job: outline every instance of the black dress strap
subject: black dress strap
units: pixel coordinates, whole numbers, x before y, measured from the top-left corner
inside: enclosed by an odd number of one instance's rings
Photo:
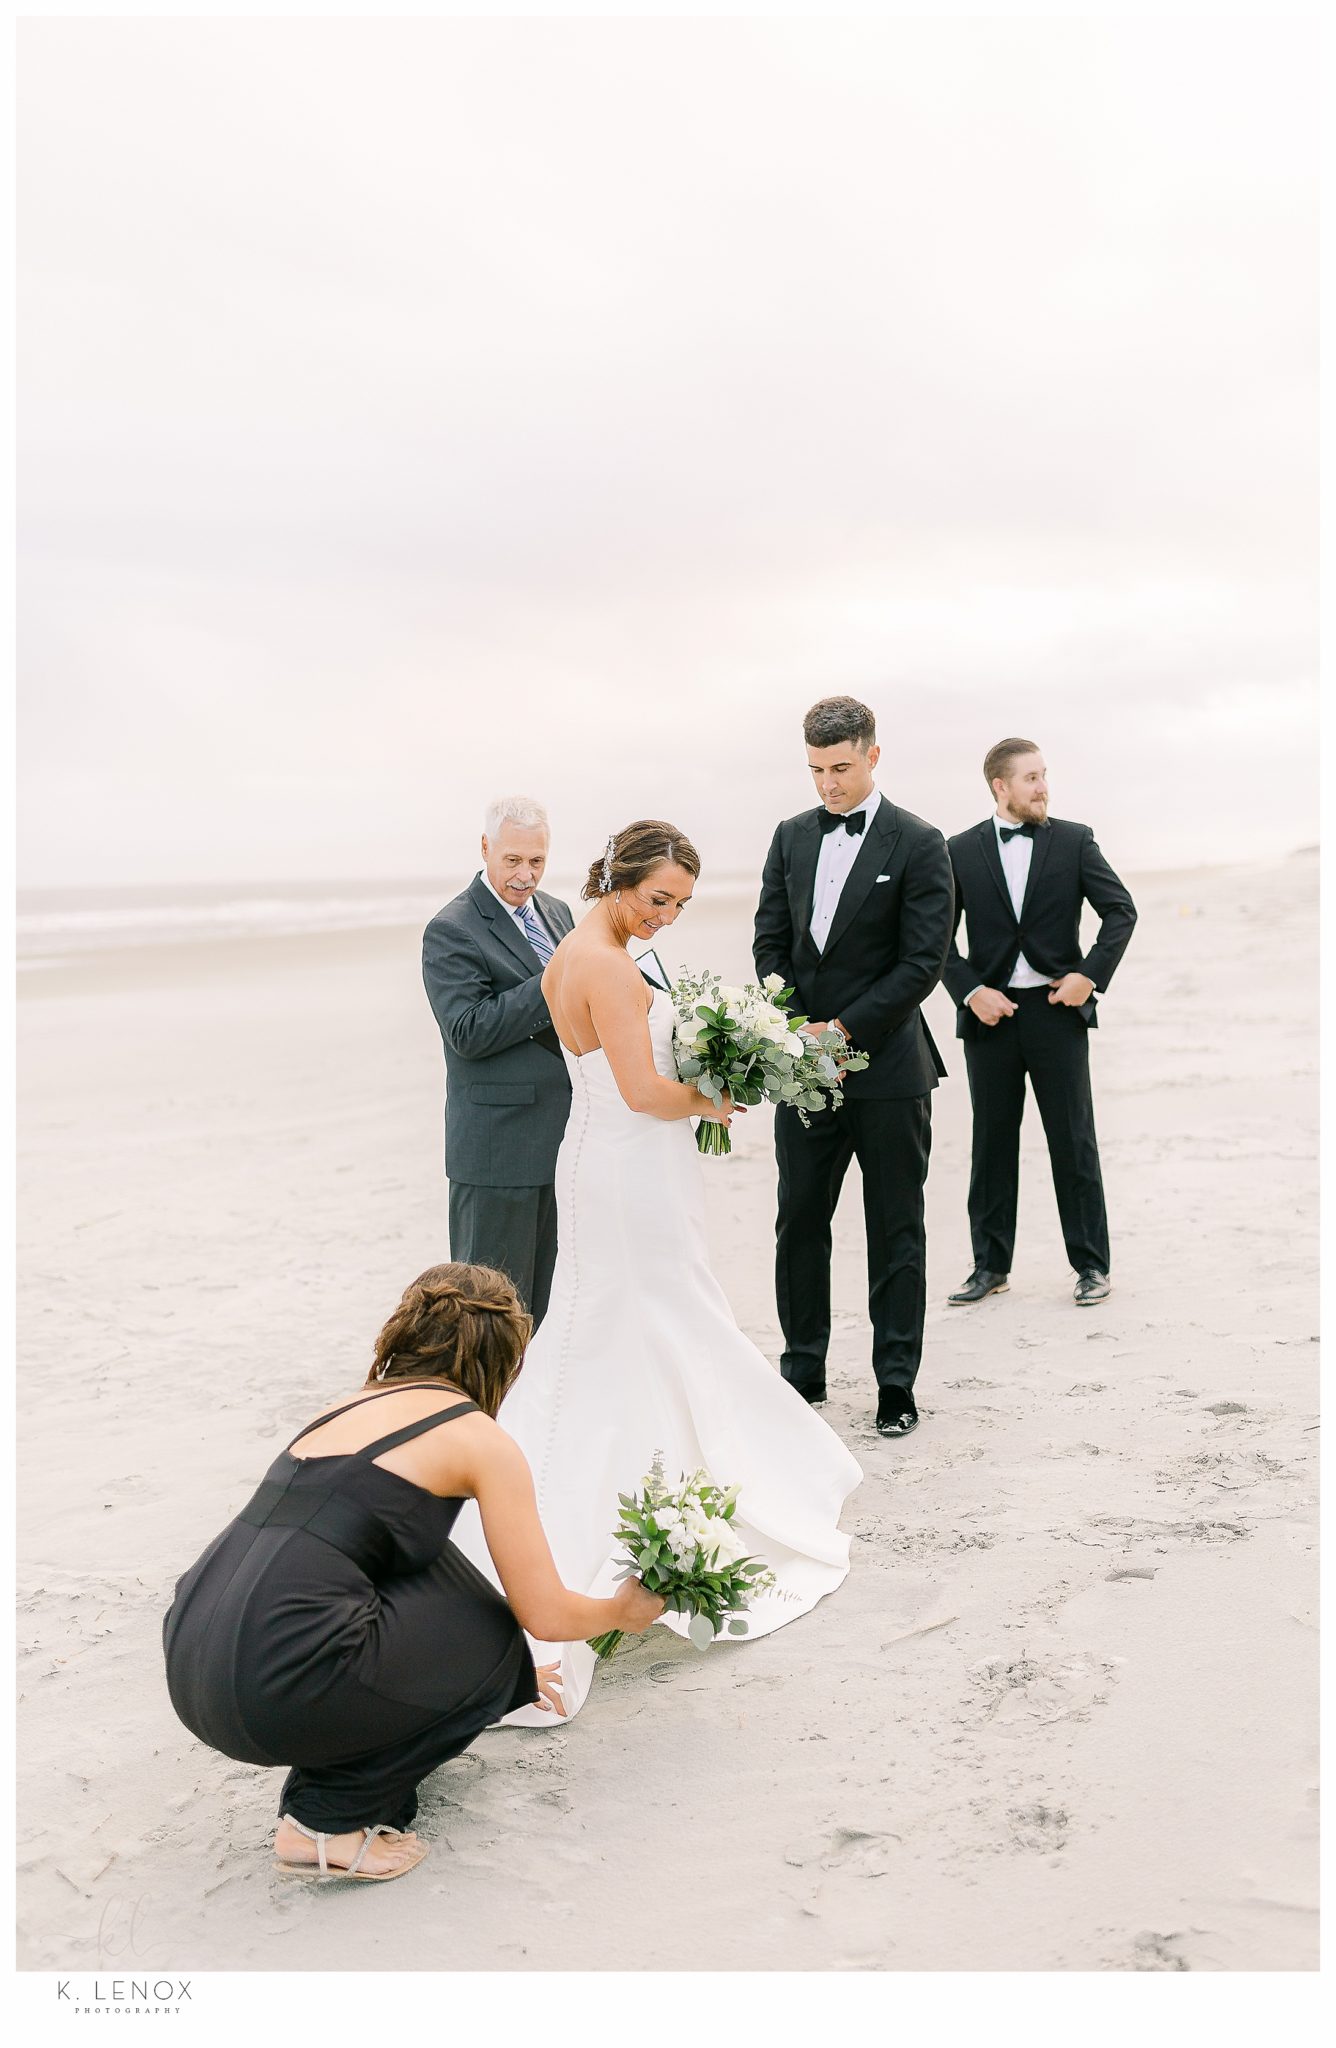
[[[373,1400],[395,1393],[404,1392],[405,1388],[412,1385],[412,1381],[402,1381],[397,1384],[372,1391],[316,1418],[313,1422],[303,1427],[287,1446],[288,1452],[304,1436],[327,1423]]]
[[[407,1425],[349,1455],[371,1459],[461,1415],[478,1411],[478,1405],[470,1400],[466,1400],[448,1409],[434,1413]]]

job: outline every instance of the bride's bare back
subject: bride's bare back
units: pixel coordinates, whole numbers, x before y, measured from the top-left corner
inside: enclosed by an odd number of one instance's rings
[[[674,920],[690,897],[694,875],[675,863],[663,862],[633,886],[599,898],[587,917],[559,943],[542,977],[542,988],[558,1038],[575,1059],[600,1051],[606,1056],[622,1098],[631,1109],[667,1120],[703,1115],[726,1122],[733,1112],[726,1097],[722,1114],[693,1086],[662,1075],[655,1068],[648,1019],[654,993],[626,950],[631,937],[649,940]]]
[[[638,1008],[640,1021],[646,1021],[653,994],[624,948],[609,935],[589,930],[593,920],[589,919],[559,943],[542,977],[543,992],[557,1034],[569,1052],[578,1057],[604,1048],[599,1018],[606,1022],[610,1003],[615,1010]],[[650,1046],[646,1026],[645,1043]]]

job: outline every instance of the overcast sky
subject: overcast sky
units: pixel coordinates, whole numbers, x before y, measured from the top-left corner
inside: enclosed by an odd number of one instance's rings
[[[809,803],[800,714],[817,695],[849,690],[878,713],[886,792],[951,831],[986,812],[981,755],[1002,734],[1034,736],[1047,753],[1055,814],[1085,818],[1125,869],[1281,853],[1315,837],[1315,40],[1303,24],[1246,22],[325,19],[51,21],[20,27],[20,876],[27,884],[450,874],[469,858],[489,794],[532,792],[553,812],[556,866],[584,864],[611,828],[648,813],[679,823],[716,870],[755,867],[776,819]]]

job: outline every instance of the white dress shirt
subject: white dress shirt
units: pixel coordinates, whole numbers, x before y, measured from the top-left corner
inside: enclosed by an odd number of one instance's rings
[[[1019,923],[1033,852],[1033,837],[1022,832],[1003,842],[1001,835],[1002,825],[1012,825],[1012,820],[995,815],[993,823],[1002,865],[1014,911]],[[1007,985],[1019,987],[1046,986],[1050,978],[1034,970],[1022,952],[1018,952]]]
[[[861,848],[866,842],[866,835],[881,800],[879,791],[874,787],[865,800],[851,808],[865,812],[863,835],[851,835],[842,825],[823,833],[814,884],[810,930],[813,941],[819,952],[823,951],[846,880]]]
[[[511,916],[521,937],[530,948],[534,950],[519,909],[502,897],[491,883],[485,869],[481,869],[478,874],[487,889]],[[556,935],[552,934],[532,895],[526,901],[524,908],[531,908],[538,923],[549,935],[555,948],[557,941]]]

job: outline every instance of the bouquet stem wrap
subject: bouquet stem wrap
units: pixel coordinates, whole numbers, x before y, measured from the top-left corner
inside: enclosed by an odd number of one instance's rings
[[[704,1156],[723,1156],[732,1151],[731,1136],[727,1127],[721,1123],[702,1118],[697,1125],[696,1138],[698,1149]]]

